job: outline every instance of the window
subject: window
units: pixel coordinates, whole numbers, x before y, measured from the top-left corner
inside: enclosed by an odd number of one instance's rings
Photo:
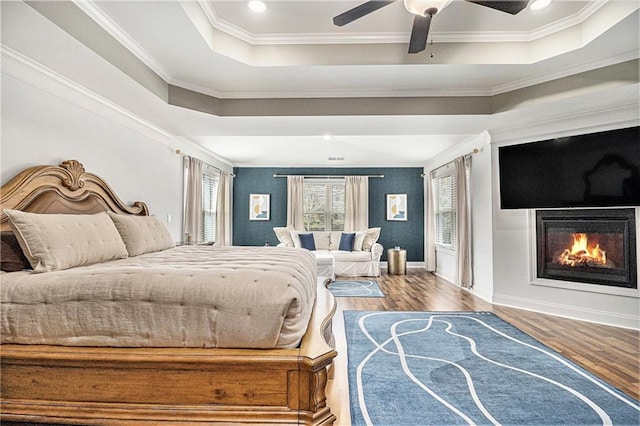
[[[217,197],[218,183],[219,179],[217,175],[203,173],[202,176],[202,205],[203,210],[202,213],[202,241],[206,243],[211,243],[215,242],[216,228],[216,213]]]
[[[452,249],[456,241],[456,223],[457,185],[455,171],[455,167],[453,170],[442,173],[438,173],[433,179],[435,223],[435,241],[436,245],[444,246]]]
[[[320,182],[312,180],[305,180],[304,185],[304,222],[305,230],[310,231],[339,231],[344,229],[345,195],[345,188],[344,181],[324,181]]]

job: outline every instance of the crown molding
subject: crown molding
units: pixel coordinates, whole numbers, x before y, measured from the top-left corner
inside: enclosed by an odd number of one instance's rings
[[[71,103],[83,109],[87,109],[87,105],[69,99],[56,91],[56,87],[62,87],[91,101],[114,112],[119,116],[125,118],[130,123],[135,123],[138,131],[146,136],[150,136],[155,140],[166,144],[166,140],[174,137],[172,134],[133,113],[76,82],[31,59],[3,44],[0,44],[0,52],[3,62],[2,73],[14,79],[48,94],[60,100]],[[17,65],[19,69],[7,66],[11,64]],[[41,81],[29,77],[28,72]]]
[[[212,27],[252,45],[320,44],[382,44],[405,43],[410,39],[410,31],[404,32],[375,32],[342,34],[324,33],[277,34],[259,35],[250,32],[219,17],[215,11],[213,4],[210,0],[197,0]],[[459,31],[455,32],[439,31],[430,32],[430,37],[438,42],[490,43],[495,42],[530,42],[564,30],[583,22],[608,2],[610,0],[597,0],[587,4],[584,8],[572,15],[530,31]]]
[[[397,97],[401,98],[420,97],[464,97],[491,96],[491,90],[468,88],[470,89],[450,90],[426,89],[425,90],[407,89],[374,90],[368,89],[322,90],[318,89],[302,90],[229,90],[223,91],[213,89],[178,79],[172,79],[169,84],[220,99],[267,99],[271,98],[275,99],[294,98],[298,99],[309,98],[390,98]]]
[[[567,77],[584,72],[624,62],[631,60],[638,59],[640,53],[636,50],[630,50],[614,56],[603,58],[589,62],[578,64],[542,74],[539,74],[534,77],[513,81],[508,83],[496,86],[489,91],[489,95],[497,95],[521,89],[535,85],[544,83],[561,78]]]
[[[534,138],[538,140],[543,140],[572,135],[578,133],[589,133],[612,129],[636,126],[640,125],[640,121],[638,113],[640,107],[637,99],[631,99],[614,105],[584,105],[584,108],[564,114],[556,114],[543,118],[537,117],[528,119],[508,127],[504,126],[489,130],[492,145],[499,145],[529,142]],[[566,127],[567,123],[571,123],[570,129],[564,130],[558,130],[559,127]],[[539,129],[553,129],[542,132]],[[579,122],[584,124],[575,125]]]
[[[93,0],[72,0],[73,3],[93,20],[109,34],[119,42],[128,50],[166,82],[169,82],[172,78],[171,74],[164,69],[160,63],[137,43],[121,28],[98,7]]]

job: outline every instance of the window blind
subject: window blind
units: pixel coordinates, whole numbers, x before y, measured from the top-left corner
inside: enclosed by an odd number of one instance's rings
[[[216,212],[217,200],[218,184],[219,180],[218,176],[206,173],[202,173],[202,188],[203,194],[202,198],[203,202],[202,221],[202,241],[206,243],[211,243],[215,242],[216,228]]]
[[[433,183],[434,188],[435,220],[435,243],[442,246],[453,247],[456,242],[456,221],[457,195],[457,180],[455,174],[452,173],[438,176],[434,178]]]

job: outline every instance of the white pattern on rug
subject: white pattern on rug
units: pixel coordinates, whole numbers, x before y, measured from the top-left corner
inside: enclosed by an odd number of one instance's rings
[[[336,280],[329,284],[328,288],[334,296],[339,297],[385,297],[375,280]]]

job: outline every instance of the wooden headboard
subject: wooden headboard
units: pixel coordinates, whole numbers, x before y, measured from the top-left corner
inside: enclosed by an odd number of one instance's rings
[[[12,209],[38,213],[56,213],[89,214],[104,211],[111,211],[122,214],[149,215],[145,202],[135,201],[132,206],[128,206],[118,197],[110,186],[101,178],[94,174],[86,172],[82,164],[75,160],[65,160],[58,166],[46,165],[31,167],[22,171],[0,189],[0,209]],[[6,231],[10,230],[7,216],[2,212],[0,219],[0,231]]]

